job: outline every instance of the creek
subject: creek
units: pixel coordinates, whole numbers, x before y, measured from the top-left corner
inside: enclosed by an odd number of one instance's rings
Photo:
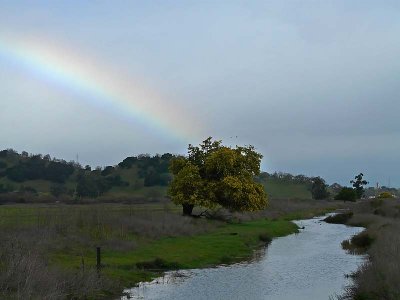
[[[324,217],[318,217],[313,219],[294,221],[301,229],[299,233],[275,239],[266,247],[255,252],[254,257],[248,261],[231,265],[212,268],[185,270],[169,272],[151,282],[140,283],[137,287],[123,291],[130,294],[130,299],[173,299],[177,300],[198,299],[254,299],[287,300],[334,299],[333,296],[342,294],[345,287],[351,284],[351,280],[347,275],[355,271],[366,260],[364,256],[348,254],[341,247],[341,242],[362,231],[362,227],[350,227],[339,224],[329,224],[322,221]],[[121,299],[129,299],[127,296]]]

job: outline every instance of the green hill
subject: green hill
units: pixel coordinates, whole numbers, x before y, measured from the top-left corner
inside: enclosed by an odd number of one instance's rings
[[[20,195],[29,193],[33,196],[41,197],[45,196],[84,197],[96,198],[100,196],[105,197],[142,197],[146,198],[163,197],[166,193],[166,188],[171,178],[168,170],[169,162],[173,155],[169,154],[152,156],[146,155],[140,155],[136,157],[129,157],[115,166],[109,166],[92,170],[90,166],[83,167],[73,161],[69,162],[41,155],[29,155],[24,152],[20,154],[11,149],[0,151],[0,192],[4,197],[4,194]]]
[[[274,179],[270,179],[263,183],[265,189],[270,197],[275,198],[292,198],[311,199],[311,193],[309,188],[307,184],[301,183],[297,183],[283,182],[279,180]]]
[[[102,201],[118,201],[122,199],[138,199],[142,201],[165,198],[168,185],[172,178],[168,170],[170,161],[175,156],[169,153],[154,156],[142,155],[128,157],[118,164],[114,166],[99,167],[93,170],[88,166],[83,167],[74,161],[68,162],[45,155],[30,155],[26,152],[18,153],[11,149],[0,151],[0,202],[17,201],[49,202],[58,200],[71,201],[75,199],[98,199]],[[264,185],[269,196],[273,198],[312,198],[309,188],[311,179],[303,175],[294,176],[286,173],[276,173],[272,174],[262,173],[257,180]]]

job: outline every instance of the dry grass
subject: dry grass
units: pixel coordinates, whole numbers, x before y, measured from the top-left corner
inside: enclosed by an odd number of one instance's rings
[[[106,195],[96,198],[87,198],[77,199],[68,195],[63,195],[56,197],[49,194],[34,194],[27,192],[6,193],[0,194],[0,205],[5,204],[25,203],[28,204],[53,204],[57,203],[72,204],[90,204],[94,205],[101,204],[135,204],[158,203],[166,203],[170,200],[163,196],[157,195],[157,192],[149,189],[145,195],[135,195],[131,196],[122,194],[120,195],[116,193],[111,195]]]
[[[85,253],[99,246],[109,251],[130,251],[135,249],[138,243],[146,243],[146,241],[167,237],[184,236],[205,233],[219,226],[220,222],[209,222],[208,220],[185,217],[167,207],[158,206],[153,210],[146,207],[123,205],[57,206],[26,206],[22,206],[5,208],[0,217],[0,299],[84,299],[91,297],[96,299],[104,296],[101,290],[113,290],[111,281],[106,281],[97,275],[96,270],[85,265]],[[82,267],[78,269],[59,268],[52,264],[50,258],[57,253],[71,253],[79,252],[83,259]]]
[[[32,235],[32,232],[22,232],[17,235],[1,236],[2,243],[0,249],[0,299],[64,299],[68,298],[79,299],[85,299],[89,297],[97,296],[101,297],[101,291],[106,288],[109,284],[92,269],[72,270],[61,270],[55,267],[50,267],[48,262],[43,254],[43,245],[48,237],[43,237],[36,235]]]
[[[354,285],[347,288],[346,293],[340,299],[373,300],[400,300],[400,220],[399,215],[400,199],[390,199],[386,200],[374,200],[364,202],[357,206],[353,207],[354,216],[349,220],[348,224],[355,225],[361,225],[368,228],[361,235],[367,236],[374,240],[372,245],[368,247],[361,241],[361,245],[369,256],[369,260],[354,274]],[[356,246],[357,242],[351,241],[345,244],[352,244]]]
[[[232,214],[226,211],[219,211],[222,220],[209,220],[204,218],[193,218],[181,216],[181,209],[166,204],[140,205],[104,204],[100,205],[28,205],[0,206],[0,299],[81,299],[90,298],[99,299],[106,296],[102,291],[120,287],[118,283],[98,277],[94,265],[92,252],[97,245],[109,253],[118,253],[123,257],[135,250],[152,242],[168,237],[192,236],[215,231],[219,227],[226,224],[222,219],[239,222],[263,218],[274,219],[284,217],[288,219],[307,217],[337,205],[337,202],[306,200],[272,200],[268,209],[261,212],[238,214]],[[62,261],[63,257],[81,257],[83,262],[80,266],[68,267],[69,261]],[[142,260],[147,263],[171,267],[170,262]],[[260,240],[270,241],[269,235],[259,235]]]

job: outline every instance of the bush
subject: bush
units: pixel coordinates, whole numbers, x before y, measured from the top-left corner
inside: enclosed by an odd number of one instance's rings
[[[260,234],[259,236],[259,240],[263,242],[268,243],[272,242],[272,238],[267,234]]]
[[[355,202],[357,198],[357,194],[355,190],[351,188],[345,187],[333,198],[336,200],[351,201]]]
[[[353,253],[363,253],[370,247],[374,240],[366,231],[364,231],[354,236],[349,240],[342,241],[342,245],[343,249],[347,250]]]
[[[63,194],[67,194],[68,192],[68,190],[66,186],[65,185],[56,183],[57,184],[52,184],[50,187],[50,192],[52,196],[58,197]]]
[[[7,167],[7,164],[5,162],[1,161],[0,162],[0,169],[3,169]]]
[[[177,263],[175,262],[168,262],[163,259],[159,258],[155,258],[155,259],[151,261],[141,262],[136,263],[136,267],[140,269],[157,270],[165,270],[178,269],[182,267]]]
[[[220,258],[220,263],[223,264],[231,264],[234,260],[231,256],[225,255]]]
[[[353,212],[347,212],[345,213],[335,214],[327,217],[327,218],[324,219],[325,222],[333,224],[344,224],[353,216]]]
[[[378,199],[380,198],[377,198],[373,199],[370,203],[371,207],[376,208],[380,207],[381,205],[382,207],[383,202],[382,198]]]
[[[104,176],[111,175],[109,174],[113,173],[114,169],[114,167],[110,166],[108,166],[104,168],[105,169],[101,171],[101,175]]]
[[[379,198],[381,199],[394,198],[392,194],[389,192],[383,192],[379,194],[378,197]]]
[[[12,185],[8,184],[0,184],[0,193],[6,193],[11,192],[15,189],[14,188]]]
[[[361,233],[356,235],[351,238],[351,243],[356,246],[360,248],[368,248],[372,243],[374,239],[366,232],[361,232]]]
[[[20,193],[26,193],[36,195],[38,194],[37,190],[35,188],[28,186],[21,186],[19,190]]]

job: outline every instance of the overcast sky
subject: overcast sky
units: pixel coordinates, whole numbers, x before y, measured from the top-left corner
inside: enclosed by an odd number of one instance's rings
[[[184,153],[188,143],[197,144],[209,135],[229,144],[253,144],[264,156],[262,168],[266,171],[282,171],[322,176],[330,183],[346,184],[359,172],[363,172],[371,183],[400,186],[400,1],[214,1],[163,1],[36,1],[1,1],[0,9],[0,147],[46,154],[68,160],[75,159],[77,153],[82,164],[101,165],[116,164],[127,156],[142,153]],[[92,77],[93,73],[107,75],[106,92],[110,92],[109,103],[104,104],[101,95],[56,74],[71,63],[80,81],[101,85],[105,82]],[[124,77],[134,94],[124,98],[114,90],[121,87],[119,77]],[[125,105],[116,110],[117,105],[130,102],[134,112],[124,111]],[[49,71],[43,67],[53,54]],[[94,73],[82,72],[92,67]]]

